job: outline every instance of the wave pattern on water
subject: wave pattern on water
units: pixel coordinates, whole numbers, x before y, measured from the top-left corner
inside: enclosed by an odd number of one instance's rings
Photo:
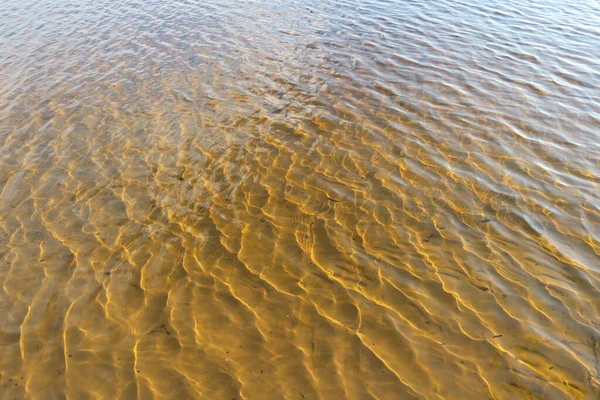
[[[600,4],[585,0],[478,1],[208,1],[174,0],[82,1],[4,0],[0,13],[0,388],[1,398],[348,399],[596,399],[600,394],[600,111]]]

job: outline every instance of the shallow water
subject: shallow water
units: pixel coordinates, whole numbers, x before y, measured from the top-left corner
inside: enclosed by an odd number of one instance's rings
[[[598,399],[600,393],[600,2],[581,0],[483,1],[225,1],[3,0],[0,17],[0,399]]]

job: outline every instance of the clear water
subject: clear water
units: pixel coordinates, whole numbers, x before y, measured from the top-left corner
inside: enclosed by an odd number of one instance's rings
[[[600,87],[600,2],[579,0],[484,1],[229,1],[3,0],[0,13],[0,399],[597,399],[600,395]]]

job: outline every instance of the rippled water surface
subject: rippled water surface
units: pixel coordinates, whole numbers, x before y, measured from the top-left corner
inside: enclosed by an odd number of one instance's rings
[[[0,397],[6,399],[599,399],[600,393],[600,3],[595,0],[286,1],[178,0],[3,0],[0,11]]]

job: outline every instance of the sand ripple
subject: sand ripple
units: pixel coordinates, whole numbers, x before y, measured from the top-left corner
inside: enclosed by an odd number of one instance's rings
[[[344,0],[332,2],[292,1],[83,1],[6,0],[0,10],[0,391],[1,399],[165,399],[597,399],[600,395],[600,195],[600,91],[599,4],[582,0],[393,2]]]

